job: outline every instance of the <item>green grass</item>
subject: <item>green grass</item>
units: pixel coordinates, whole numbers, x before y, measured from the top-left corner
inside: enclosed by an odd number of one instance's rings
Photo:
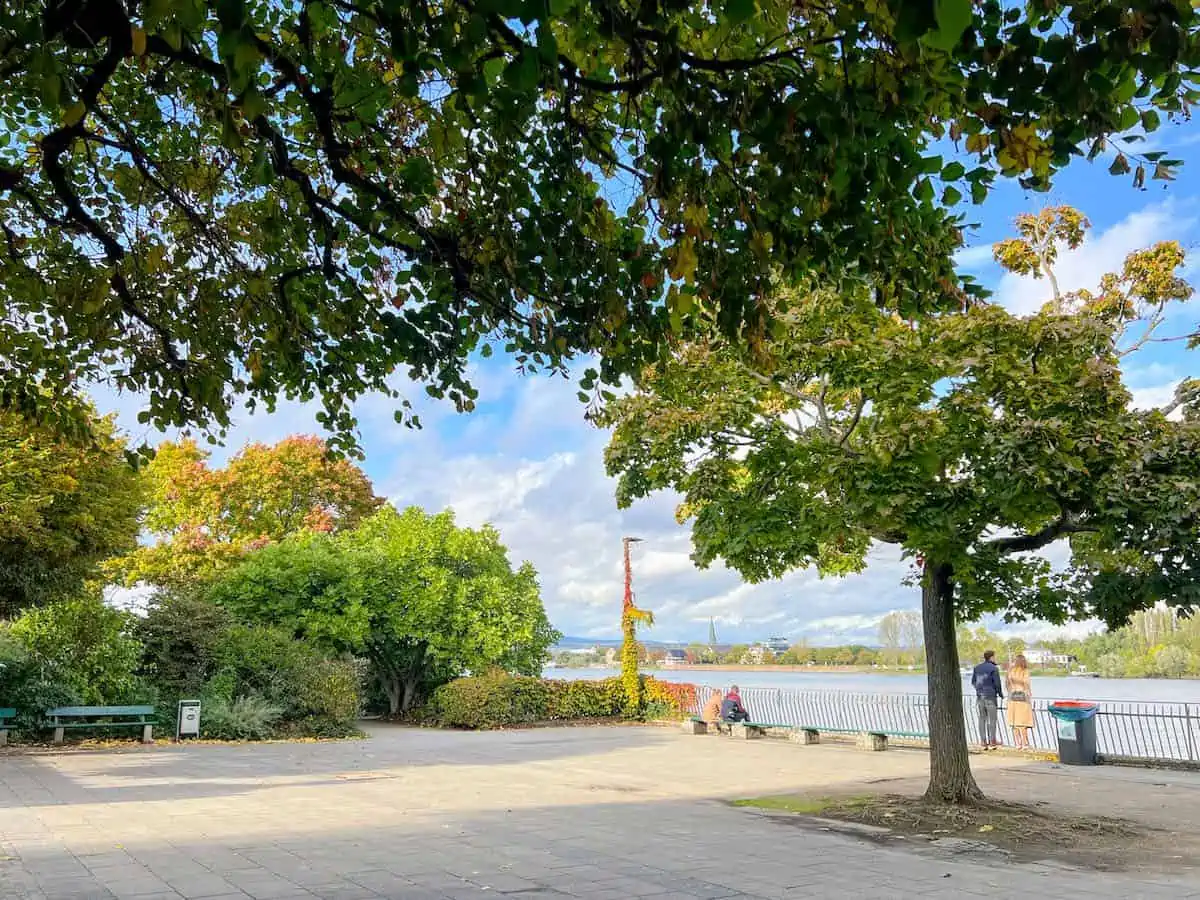
[[[874,799],[871,795],[832,797],[815,797],[799,795],[774,795],[734,800],[731,805],[742,808],[752,808],[808,815],[818,815],[833,807],[844,809],[863,805]]]

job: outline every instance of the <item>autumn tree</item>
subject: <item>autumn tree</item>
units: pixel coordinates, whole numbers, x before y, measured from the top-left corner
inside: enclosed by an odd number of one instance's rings
[[[309,436],[291,436],[274,445],[248,444],[221,469],[209,467],[207,454],[192,440],[162,444],[144,472],[149,502],[143,525],[157,540],[109,563],[108,570],[128,584],[145,583],[168,586],[203,582],[265,544],[305,531],[334,531],[352,527],[382,504],[362,470],[346,459],[332,456],[322,440]]]
[[[902,638],[901,631],[900,614],[896,612],[890,612],[881,619],[878,626],[878,639],[883,652],[883,658],[886,664],[897,665],[900,660],[900,651]]]
[[[81,414],[87,418],[90,438],[74,440],[15,412],[0,411],[0,618],[12,616],[22,609],[76,593],[86,579],[96,574],[99,562],[111,555],[126,552],[135,546],[141,502],[141,485],[125,454],[125,443],[116,433],[112,418],[97,418],[90,407],[81,407]]]
[[[1083,148],[1101,149],[1134,127],[1149,131],[1193,102],[1198,12],[1178,2],[1010,4],[948,0],[796,4],[793,0],[617,5],[599,0],[490,0],[430,5],[409,0],[68,0],[52,3],[17,0],[0,9],[0,204],[0,270],[7,296],[0,328],[0,388],[7,402],[66,413],[45,396],[64,385],[99,381],[148,396],[147,424],[224,430],[236,403],[272,406],[280,396],[322,399],[324,421],[341,444],[353,443],[352,402],[368,390],[395,391],[389,379],[399,368],[466,410],[475,402],[466,361],[481,346],[506,348],[522,369],[559,369],[578,351],[604,351],[600,371],[583,375],[585,393],[656,356],[696,304],[713,308],[726,334],[768,328],[760,298],[773,269],[826,282],[868,280],[882,302],[905,312],[959,302],[965,289],[952,270],[960,201],[982,201],[998,176],[1041,190]],[[933,148],[949,140],[968,156],[944,161]]]
[[[1161,601],[1187,606],[1200,600],[1200,549],[1195,540],[1200,497],[1200,429],[1153,412],[1131,411],[1118,364],[1119,323],[1107,318],[1047,311],[1023,318],[984,304],[912,323],[881,308],[865,293],[780,288],[773,301],[780,328],[751,356],[742,344],[701,332],[666,360],[642,371],[636,392],[609,404],[601,421],[614,427],[605,459],[622,506],[659,489],[674,489],[684,497],[678,515],[691,523],[695,558],[702,566],[720,559],[753,581],[779,576],[796,567],[815,566],[825,575],[860,571],[872,542],[895,543],[916,559],[929,685],[932,801],[968,802],[981,797],[968,763],[955,625],[990,611],[1057,622],[1094,617],[1120,624],[1132,610]],[[1070,564],[1058,572],[1037,552],[1064,538],[1070,541]]]
[[[527,562],[514,569],[494,528],[469,529],[457,526],[450,511],[432,515],[414,507],[399,513],[388,505],[353,528],[334,534],[308,532],[270,545],[223,574],[212,587],[210,597],[245,619],[285,626],[326,649],[366,657],[388,700],[391,714],[407,712],[419,696],[451,678],[496,667],[517,674],[538,675],[549,658],[549,649],[560,636],[547,621],[533,567]]]

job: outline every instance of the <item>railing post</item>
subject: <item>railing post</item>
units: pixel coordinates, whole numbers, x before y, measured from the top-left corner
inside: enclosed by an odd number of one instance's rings
[[[1195,761],[1196,757],[1190,710],[1190,703],[1184,703],[1185,713],[1186,740],[1188,757],[1188,761]]]

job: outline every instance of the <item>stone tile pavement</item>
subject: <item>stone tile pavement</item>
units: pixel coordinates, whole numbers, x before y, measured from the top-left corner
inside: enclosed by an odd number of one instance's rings
[[[924,752],[896,750],[877,755],[848,748],[694,738],[650,728],[561,729],[477,734],[377,728],[371,741],[243,746],[201,745],[53,755],[0,755],[0,900],[234,900],[287,900],[291,898],[441,900],[499,895],[525,900],[649,898],[656,900],[723,900],[727,898],[977,898],[1001,893],[1124,898],[1200,897],[1200,875],[1105,874],[1069,871],[1054,865],[1011,865],[999,857],[962,859],[916,854],[726,806],[720,798],[811,788],[833,789],[916,776],[927,764]],[[1012,770],[1012,760],[979,758],[980,768]]]

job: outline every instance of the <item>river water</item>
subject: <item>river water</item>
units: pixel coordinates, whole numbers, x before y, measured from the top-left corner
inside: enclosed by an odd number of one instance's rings
[[[735,684],[742,688],[786,689],[816,691],[841,691],[866,694],[922,694],[926,692],[926,679],[923,673],[901,674],[841,673],[768,670],[710,670],[702,669],[653,669],[645,672],[661,680],[719,687]],[[1108,701],[1200,702],[1200,680],[1140,679],[1110,679],[1064,676],[1060,677],[1041,676],[1033,678],[1033,692],[1036,697],[1062,699],[1082,699]],[[616,669],[585,669],[547,668],[545,677],[560,679],[602,679],[620,675]],[[964,686],[969,687],[968,677],[964,675]]]

